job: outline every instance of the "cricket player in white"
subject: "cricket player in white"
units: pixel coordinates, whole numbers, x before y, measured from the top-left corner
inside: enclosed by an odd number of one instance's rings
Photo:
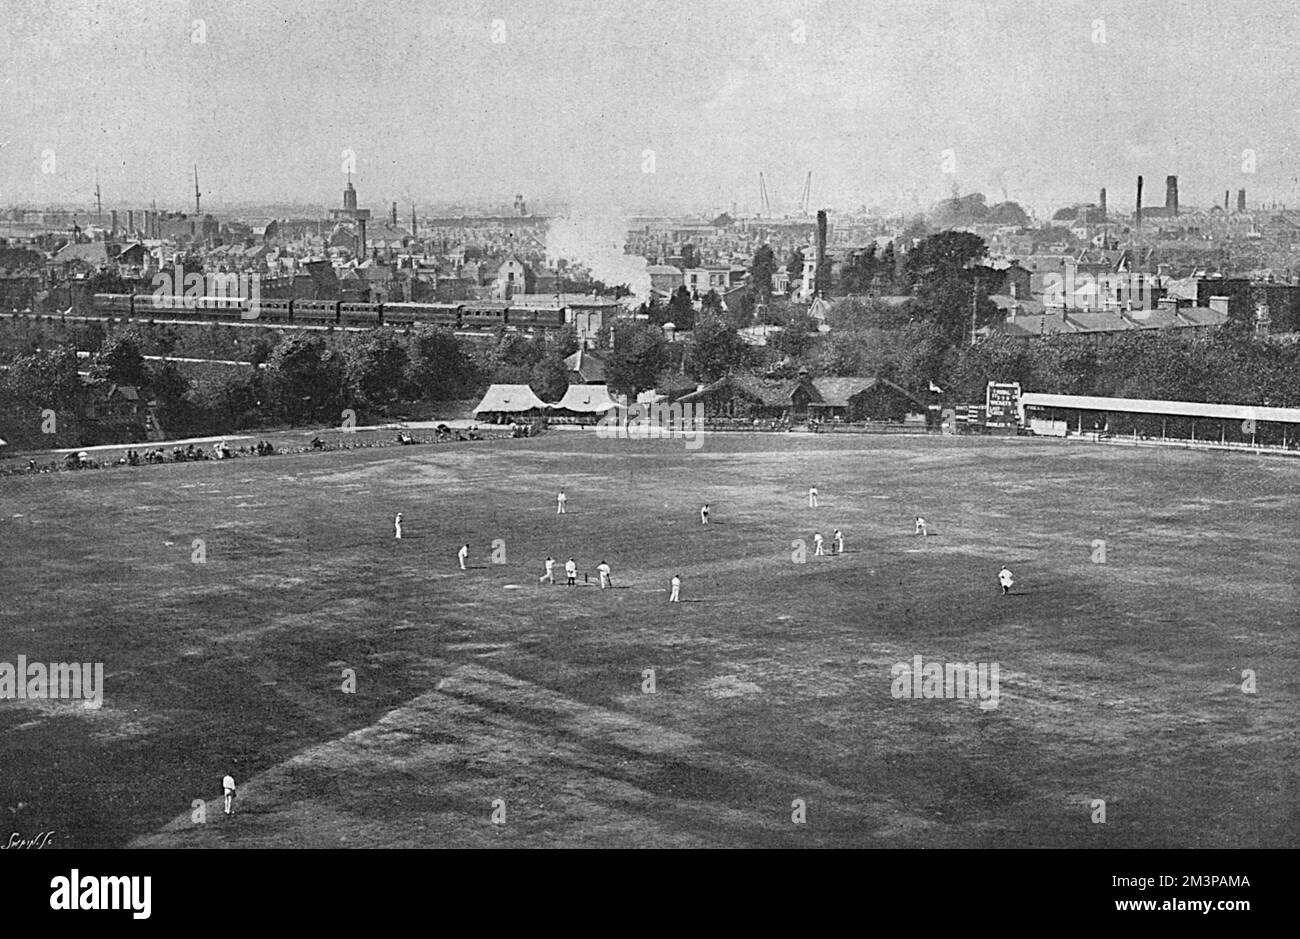
[[[549,555],[545,560],[545,573],[539,579],[539,584],[545,582],[554,585],[553,569],[554,561]]]
[[[928,536],[925,518],[918,516],[917,515],[914,534],[919,534],[923,536]]]
[[[705,503],[700,510],[701,522],[706,525],[709,523],[709,504]]]
[[[808,497],[809,501],[809,508],[818,508],[818,491],[815,486],[809,489]]]
[[[1012,575],[1007,567],[1004,565],[998,574],[998,579],[1002,589],[1002,595],[1007,595],[1014,582]]]
[[[460,548],[458,555],[459,566],[461,570],[466,570],[466,562],[469,552],[469,547],[467,543]]]
[[[224,814],[229,815],[233,815],[233,802],[236,792],[236,787],[235,782],[232,776],[228,774],[223,777],[222,783],[224,794]]]
[[[823,543],[823,537],[819,532],[814,534],[814,541],[815,547],[814,556],[824,556]]]
[[[576,580],[577,568],[575,560],[571,557],[565,564],[566,582],[566,586],[576,586]]]
[[[671,580],[671,590],[669,602],[680,602],[679,597],[681,582],[680,576],[675,574]]]
[[[566,509],[567,497],[563,489],[557,494],[557,514],[567,514]]]
[[[602,590],[612,586],[610,575],[611,569],[607,562],[602,560],[597,568],[599,575],[599,585]]]
[[[403,516],[402,513],[397,513],[394,520],[395,539],[402,540],[402,520]]]
[[[844,541],[842,532],[837,528],[832,535],[836,546],[836,553],[840,554],[844,553]]]

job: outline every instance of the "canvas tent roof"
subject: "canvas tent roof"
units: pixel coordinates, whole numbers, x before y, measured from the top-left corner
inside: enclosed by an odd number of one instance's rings
[[[616,407],[616,403],[609,396],[607,386],[598,384],[580,385],[569,385],[562,400],[553,406],[557,410],[566,410],[581,413],[602,413]]]
[[[530,386],[521,384],[494,384],[489,387],[482,400],[474,410],[475,415],[483,412],[500,413],[523,413],[537,409],[544,409],[548,407],[532,390]]]

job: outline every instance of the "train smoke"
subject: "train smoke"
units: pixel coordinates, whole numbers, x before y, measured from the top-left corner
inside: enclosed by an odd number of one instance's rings
[[[620,216],[576,212],[566,216],[552,219],[545,237],[546,251],[550,261],[565,260],[571,264],[580,264],[590,272],[591,276],[610,287],[626,284],[637,302],[649,300],[651,281],[643,258],[625,254],[623,250],[628,230],[627,220]]]

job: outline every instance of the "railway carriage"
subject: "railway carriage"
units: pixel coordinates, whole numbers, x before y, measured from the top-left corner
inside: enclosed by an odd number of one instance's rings
[[[128,294],[93,294],[93,309],[107,313],[120,314],[133,314],[133,297]]]
[[[204,296],[194,299],[194,311],[202,319],[217,321],[236,320],[241,318],[246,304],[245,298],[231,297]]]
[[[345,302],[340,304],[339,315],[339,322],[348,325],[380,325],[383,321],[381,304],[369,303]]]
[[[508,320],[507,313],[508,308],[506,304],[477,303],[465,305],[462,310],[461,325],[468,328],[493,329],[505,326]]]
[[[257,315],[256,319],[275,322],[288,322],[291,318],[291,305],[292,301],[283,299],[257,301],[256,309]],[[251,311],[251,300],[250,305],[245,311]]]
[[[385,303],[383,309],[384,323],[391,325],[409,325],[430,324],[453,327],[459,326],[461,321],[461,306],[456,304],[422,303]]]
[[[140,294],[132,296],[132,313],[138,317],[159,317],[172,319],[192,317],[195,312],[192,306],[187,306],[185,296],[164,292],[152,294]]]
[[[292,322],[313,325],[336,324],[339,318],[339,311],[340,303],[336,301],[294,300],[292,306]]]

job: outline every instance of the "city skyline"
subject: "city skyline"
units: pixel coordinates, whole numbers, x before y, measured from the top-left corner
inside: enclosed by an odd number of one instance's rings
[[[5,2],[12,30],[0,40],[11,104],[0,124],[0,204],[93,205],[96,175],[108,206],[157,204],[181,211],[193,206],[192,167],[199,164],[205,209],[257,203],[338,204],[350,164],[364,205],[508,202],[519,191],[534,205],[568,203],[579,215],[759,209],[758,173],[764,173],[775,214],[796,213],[806,173],[813,172],[812,201],[819,206],[922,210],[956,190],[1015,200],[1041,214],[1058,205],[1092,200],[1103,186],[1114,209],[1131,211],[1137,174],[1146,176],[1146,204],[1156,203],[1164,176],[1179,175],[1184,205],[1218,205],[1225,190],[1247,189],[1252,202],[1295,202],[1294,145],[1285,132],[1297,86],[1282,57],[1300,38],[1280,4],[1151,3],[1065,3],[1046,10],[1032,3],[887,3],[864,10],[847,3],[670,4],[617,10],[592,3],[473,2],[420,8],[381,2],[359,11],[336,2],[227,7],[201,0],[149,19],[144,3]]]

